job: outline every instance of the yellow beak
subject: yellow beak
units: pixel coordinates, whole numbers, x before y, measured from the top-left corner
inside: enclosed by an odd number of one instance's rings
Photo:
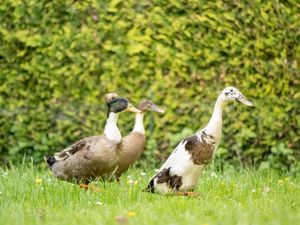
[[[127,111],[133,112],[136,113],[141,113],[143,112],[139,110],[132,105],[133,104],[128,103],[126,110]]]

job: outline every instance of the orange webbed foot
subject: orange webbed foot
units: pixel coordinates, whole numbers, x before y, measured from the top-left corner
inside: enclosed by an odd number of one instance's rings
[[[82,183],[80,184],[79,185],[80,188],[85,190],[86,192],[89,188],[89,185],[87,184]]]
[[[85,190],[86,191],[90,190],[92,192],[101,192],[100,188],[96,187],[93,185],[83,184],[78,185],[80,186],[80,188]]]
[[[96,188],[93,184],[90,188],[91,191],[94,192],[101,192],[101,189],[97,187]]]
[[[180,196],[185,196],[194,198],[198,198],[202,195],[201,194],[196,192],[187,191],[185,192],[176,192],[175,195]]]

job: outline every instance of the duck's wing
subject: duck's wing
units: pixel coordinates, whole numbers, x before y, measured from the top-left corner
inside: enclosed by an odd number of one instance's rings
[[[187,161],[190,161],[194,163],[192,164],[199,165],[208,164],[212,158],[214,151],[215,144],[215,140],[213,136],[209,135],[207,135],[203,130],[201,133],[192,135],[193,136],[188,137],[181,141],[166,161],[162,166],[160,170],[178,165],[179,163],[183,163]],[[184,165],[180,166],[184,167]]]
[[[100,136],[94,136],[86,138],[80,140],[68,147],[54,154],[54,158],[58,161],[62,161],[66,159],[72,155],[76,154],[77,152],[82,151],[89,149],[89,145],[90,147],[94,142],[99,141],[99,139],[103,138],[102,135]]]

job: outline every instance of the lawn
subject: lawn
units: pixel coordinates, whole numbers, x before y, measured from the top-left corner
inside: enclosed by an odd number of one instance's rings
[[[203,176],[196,191],[201,193],[201,197],[197,199],[183,196],[162,196],[141,192],[154,170],[149,170],[144,172],[140,169],[132,169],[125,174],[119,183],[114,182],[108,183],[96,182],[92,183],[102,192],[85,191],[74,185],[56,179],[46,170],[37,169],[33,166],[22,166],[7,170],[0,170],[0,224],[7,224],[99,224],[199,224],[231,224],[300,224],[300,177],[272,171],[236,170],[230,170],[223,172],[212,172],[212,169],[208,169]]]

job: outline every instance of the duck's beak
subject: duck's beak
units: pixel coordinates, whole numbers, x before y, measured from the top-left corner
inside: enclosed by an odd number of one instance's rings
[[[136,113],[141,113],[143,112],[133,106],[132,104],[128,103],[126,110],[127,111],[133,112]]]
[[[153,104],[150,109],[153,111],[160,113],[165,113],[165,110],[164,110],[160,108],[154,104]]]
[[[236,97],[236,101],[237,101],[244,104],[248,106],[253,106],[253,103],[246,98],[245,98],[241,93],[237,99]]]

